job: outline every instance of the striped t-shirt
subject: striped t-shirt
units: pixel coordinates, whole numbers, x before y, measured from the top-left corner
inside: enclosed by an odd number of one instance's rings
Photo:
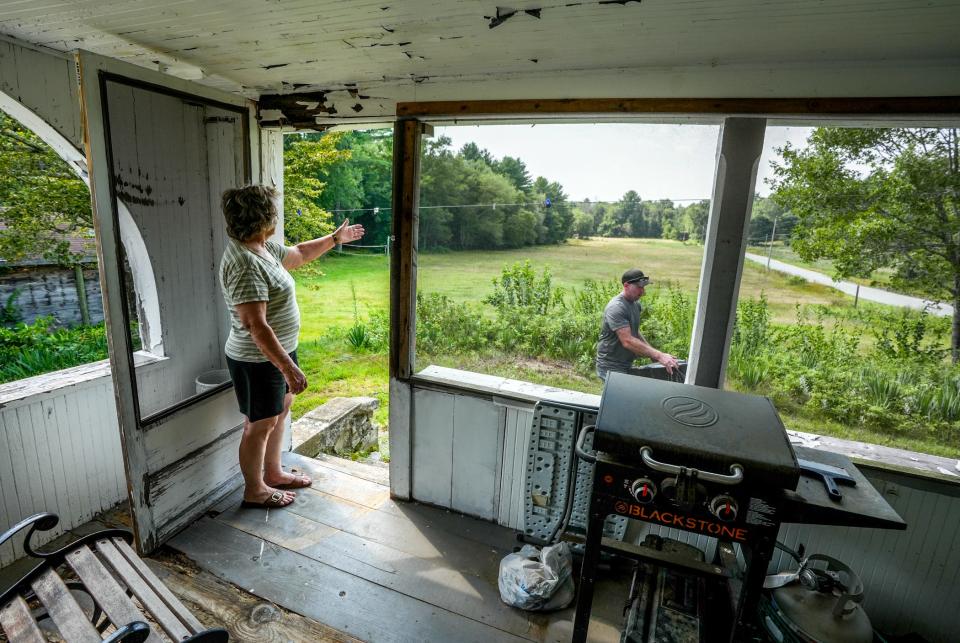
[[[282,245],[269,241],[265,243],[269,258],[258,255],[236,240],[229,238],[220,263],[220,281],[223,294],[231,315],[231,328],[225,347],[226,355],[235,360],[249,362],[262,362],[269,361],[256,345],[249,332],[243,326],[235,308],[237,304],[260,301],[267,301],[266,321],[273,330],[284,350],[289,353],[297,349],[300,324],[300,316],[295,296],[295,284],[293,278],[281,263],[289,250]]]

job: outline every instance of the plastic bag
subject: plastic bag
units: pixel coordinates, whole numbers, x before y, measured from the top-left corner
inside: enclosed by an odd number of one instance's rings
[[[545,611],[563,608],[571,603],[575,594],[574,584],[572,576],[572,558],[569,544],[564,542],[554,545],[545,547],[542,551],[531,545],[524,545],[519,552],[507,555],[500,563],[498,582],[501,598],[506,604],[526,610],[535,611]]]

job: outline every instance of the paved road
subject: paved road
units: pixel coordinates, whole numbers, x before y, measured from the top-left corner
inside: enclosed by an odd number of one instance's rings
[[[884,304],[921,310],[928,306],[928,311],[932,314],[937,316],[952,317],[954,308],[949,304],[933,303],[923,299],[894,293],[879,289],[865,286],[859,286],[859,298],[866,300]],[[771,269],[784,273],[801,277],[808,281],[828,286],[850,295],[855,296],[858,285],[850,282],[834,281],[829,276],[819,272],[799,267],[776,260],[770,260]],[[766,265],[767,261],[766,257],[746,252],[745,258],[751,261]]]

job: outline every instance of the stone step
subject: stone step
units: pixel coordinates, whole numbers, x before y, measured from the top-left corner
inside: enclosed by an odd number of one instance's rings
[[[344,455],[372,449],[377,446],[378,430],[372,419],[374,411],[379,407],[379,402],[376,398],[366,397],[336,397],[313,409],[292,424],[294,452],[309,457],[314,457],[321,453]]]

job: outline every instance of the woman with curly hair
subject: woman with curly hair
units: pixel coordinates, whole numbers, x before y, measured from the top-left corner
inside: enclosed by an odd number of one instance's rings
[[[305,390],[308,381],[296,362],[300,317],[295,295],[295,283],[289,271],[320,257],[338,244],[352,242],[364,236],[363,227],[344,221],[332,234],[289,247],[267,240],[275,231],[278,218],[276,189],[268,186],[252,185],[225,191],[222,201],[228,239],[220,264],[220,283],[231,317],[230,332],[225,345],[226,359],[240,408],[245,420],[239,451],[240,466],[245,485],[242,507],[282,507],[294,502],[295,489],[310,486],[313,482],[307,475],[286,473],[281,466],[284,423],[294,395]]]

